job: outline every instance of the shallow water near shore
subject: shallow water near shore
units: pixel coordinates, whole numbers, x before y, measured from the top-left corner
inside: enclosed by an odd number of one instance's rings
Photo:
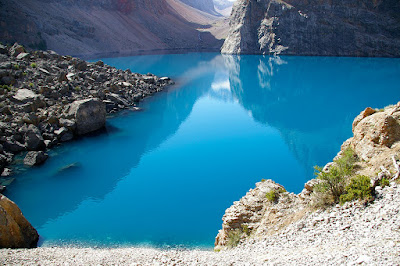
[[[17,203],[27,218],[40,233],[42,246],[63,245],[98,246],[125,246],[140,245],[156,247],[212,247],[225,210],[262,179],[271,179],[285,186],[288,191],[298,193],[302,190],[304,183],[313,177],[313,165],[325,165],[335,156],[344,140],[351,137],[352,120],[366,107],[382,108],[400,100],[400,59],[368,58],[298,57],[231,56],[208,53],[194,53],[174,55],[153,55],[102,59],[106,64],[140,73],[150,72],[160,76],[170,76],[177,84],[143,101],[140,112],[124,112],[108,120],[106,130],[94,136],[87,136],[52,150],[47,164],[19,174],[5,195]]]

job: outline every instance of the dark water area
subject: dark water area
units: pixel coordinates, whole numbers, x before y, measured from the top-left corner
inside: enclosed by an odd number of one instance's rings
[[[304,183],[313,177],[313,165],[325,165],[337,154],[343,141],[352,136],[351,127],[353,119],[366,107],[380,108],[400,101],[400,59],[371,58],[296,57],[230,56],[211,53],[193,53],[191,54],[151,55],[116,58],[101,58],[106,64],[140,73],[151,73],[172,78],[177,84],[141,102],[142,112],[124,112],[108,120],[106,130],[100,134],[85,137],[52,150],[45,165],[31,169],[16,176],[16,180],[8,189],[6,195],[18,204],[27,218],[38,230],[42,238],[42,245],[119,246],[143,245],[160,247],[173,246],[210,248],[221,225],[221,219],[226,209],[262,179],[271,179],[285,186],[288,191],[298,193],[302,190]]]

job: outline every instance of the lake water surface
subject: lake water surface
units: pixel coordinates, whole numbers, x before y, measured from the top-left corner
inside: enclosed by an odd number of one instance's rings
[[[313,177],[313,165],[325,165],[337,154],[343,141],[350,137],[352,121],[366,106],[380,108],[400,101],[400,59],[388,59],[303,57],[223,56],[218,54],[157,55],[102,59],[106,64],[140,73],[152,72],[157,75],[171,77],[177,84],[165,91],[146,99],[140,106],[143,112],[126,112],[108,120],[106,132],[69,143],[50,151],[51,158],[44,165],[20,174],[8,189],[6,195],[16,202],[30,222],[37,228],[44,246],[69,244],[87,246],[149,245],[156,246],[212,247],[225,210],[262,179],[273,179],[291,192],[300,193],[305,182]]]

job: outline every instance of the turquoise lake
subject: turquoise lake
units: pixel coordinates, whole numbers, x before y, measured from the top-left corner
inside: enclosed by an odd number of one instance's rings
[[[262,179],[271,179],[283,185],[289,192],[300,193],[305,182],[313,177],[313,165],[325,165],[337,154],[343,141],[352,136],[351,128],[353,119],[366,107],[380,108],[400,101],[400,60],[379,58],[292,57],[226,56],[210,53],[193,53],[174,55],[154,55],[117,58],[101,58],[105,63],[123,69],[171,77],[177,83],[165,91],[148,98],[139,105],[143,111],[135,112],[124,112],[108,120],[106,130],[94,136],[87,136],[54,149],[45,165],[24,172],[16,176],[16,180],[7,190],[6,195],[18,204],[25,215],[41,235],[41,245],[117,246],[194,247],[212,248],[215,237],[222,224],[222,217],[226,209]]]

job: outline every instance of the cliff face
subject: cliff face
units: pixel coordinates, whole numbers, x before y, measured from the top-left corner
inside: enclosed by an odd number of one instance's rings
[[[177,0],[103,0],[99,1],[87,0],[80,1],[74,0],[63,0],[59,1],[49,0],[0,0],[0,38],[2,42],[12,43],[16,41],[26,46],[37,49],[50,49],[63,54],[78,55],[87,55],[99,53],[120,53],[143,52],[154,50],[219,50],[222,44],[222,40],[217,39],[207,30],[200,30],[208,27],[218,17],[203,13],[196,9],[188,7]]]
[[[379,56],[396,57],[400,56],[400,5],[398,1],[388,0],[373,1],[369,0],[358,1],[352,0],[329,1],[325,0],[321,1],[293,0],[280,1],[276,0],[238,0],[234,6],[231,17],[229,34],[222,48],[222,53],[235,54],[277,54],[300,55],[349,56]]]

